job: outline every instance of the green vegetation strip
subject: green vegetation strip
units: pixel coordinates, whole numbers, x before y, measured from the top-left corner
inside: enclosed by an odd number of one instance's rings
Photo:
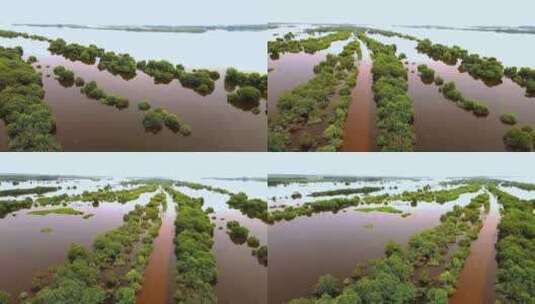
[[[0,47],[0,119],[3,119],[7,126],[8,144],[8,149],[12,151],[56,151],[60,150],[60,146],[53,134],[55,131],[56,125],[50,109],[47,104],[43,102],[45,92],[42,87],[41,75],[36,72],[29,63],[22,60],[23,49],[19,47],[13,48],[6,48]]]
[[[366,265],[357,265],[350,279],[346,280],[344,286],[332,275],[322,276],[315,288],[313,298],[304,298],[292,300],[290,304],[380,303],[428,303],[447,304],[449,296],[454,293],[457,280],[465,261],[469,254],[471,242],[476,239],[482,226],[482,207],[488,212],[489,206],[489,194],[481,194],[473,199],[466,207],[455,206],[453,210],[442,216],[440,226],[418,233],[410,239],[408,249],[404,249],[399,245],[393,242],[388,243],[385,249],[385,257],[373,261]],[[428,269],[440,265],[445,265],[436,278],[430,279]]]
[[[27,198],[23,200],[14,200],[0,201],[0,219],[4,218],[6,215],[19,210],[23,209],[27,209],[31,208],[33,204],[33,200],[31,198]]]
[[[66,194],[55,196],[45,197],[41,197],[36,200],[37,203],[42,206],[67,204],[68,203],[78,201],[91,202],[95,205],[104,201],[111,202],[116,201],[120,203],[124,203],[138,199],[143,193],[152,192],[156,191],[159,186],[155,184],[148,185],[142,185],[132,189],[112,191],[110,185],[93,192],[84,191],[82,194],[70,196]]]
[[[268,262],[267,255],[267,246],[261,246],[259,240],[254,236],[250,232],[246,227],[242,226],[236,221],[229,221],[226,226],[227,226],[229,236],[232,242],[236,244],[241,245],[247,243],[248,247],[252,248],[252,255],[256,257],[259,263],[267,267]]]
[[[313,37],[301,40],[295,40],[295,35],[291,32],[285,35],[284,38],[278,38],[274,41],[268,41],[268,52],[272,59],[278,59],[281,53],[289,52],[292,53],[298,53],[303,51],[312,54],[318,51],[329,48],[333,42],[346,40],[351,37],[351,32],[347,31],[339,31],[317,38]]]
[[[414,115],[412,107],[412,102],[408,94],[407,71],[400,60],[396,55],[396,49],[395,45],[385,45],[367,36],[363,33],[359,33],[359,38],[365,43],[372,53],[373,65],[372,69],[373,79],[373,90],[378,109],[377,118],[377,125],[378,129],[377,144],[382,151],[412,151],[415,138],[413,127]]]
[[[533,201],[525,201],[500,190],[495,187],[490,187],[490,191],[497,196],[498,202],[503,206],[501,222],[498,227],[499,233],[496,247],[497,251],[498,271],[496,287],[500,303],[531,303],[535,297],[535,206]]]
[[[228,206],[234,209],[240,210],[244,214],[250,218],[254,218],[259,219],[265,222],[269,222],[268,205],[266,201],[259,199],[249,199],[245,193],[241,192],[240,193],[231,195],[230,199],[227,202]]]
[[[202,303],[206,304],[217,303],[214,287],[217,280],[217,270],[215,257],[212,251],[212,247],[214,243],[213,236],[214,225],[210,221],[209,217],[203,210],[203,199],[191,198],[177,191],[170,187],[165,187],[166,191],[171,195],[176,204],[177,216],[175,223],[176,231],[175,244],[176,248],[175,250],[177,258],[176,291],[174,297],[175,303],[185,304],[188,303]]]
[[[326,196],[346,195],[355,194],[366,194],[383,190],[385,188],[383,187],[363,187],[359,188],[346,188],[333,190],[314,192],[308,195],[313,197]]]
[[[392,213],[393,214],[401,214],[404,212],[400,210],[390,206],[381,206],[383,207],[378,207],[360,208],[354,209],[355,211],[360,212],[370,213],[373,212]]]
[[[0,197],[5,196],[16,196],[32,194],[43,194],[45,193],[58,191],[61,187],[46,187],[38,186],[38,187],[23,189],[17,189],[1,190],[0,193]]]
[[[83,215],[84,213],[69,207],[65,207],[63,208],[59,208],[42,210],[32,211],[27,214],[33,215],[44,216],[52,214],[57,215]]]
[[[395,200],[411,202],[414,207],[418,201],[431,202],[436,202],[440,204],[458,199],[462,194],[478,192],[481,188],[481,183],[472,183],[470,184],[448,189],[432,191],[429,185],[417,191],[410,192],[406,191],[401,194],[393,195],[386,194],[376,195],[368,195],[361,198],[357,196],[349,198],[338,198],[308,202],[298,207],[288,206],[281,210],[275,210],[269,213],[267,222],[272,223],[284,220],[289,221],[301,216],[311,216],[316,213],[329,212],[335,213],[343,209],[353,206],[375,204],[387,204]],[[405,217],[410,215],[406,213]]]
[[[291,149],[305,151],[335,151],[341,148],[343,141],[344,126],[351,101],[351,91],[356,85],[358,69],[355,65],[355,53],[360,53],[360,43],[356,40],[347,44],[339,55],[328,54],[325,60],[314,67],[315,77],[304,84],[298,86],[290,91],[283,93],[277,102],[278,114],[277,118],[269,122],[269,135],[268,150],[276,152],[287,151]],[[313,127],[318,130],[318,127],[313,125],[320,125],[322,132],[322,137],[316,139],[312,134],[308,133],[306,129]],[[291,140],[290,136],[300,129],[305,129],[298,140]],[[336,93],[338,94],[338,99],[332,100]]]
[[[144,207],[137,205],[135,209],[124,216],[124,222],[122,226],[97,237],[93,244],[93,251],[89,251],[85,247],[74,244],[69,248],[67,261],[61,265],[47,272],[37,275],[32,282],[32,295],[24,302],[34,304],[57,303],[90,303],[94,304],[113,303],[136,303],[136,293],[140,290],[144,271],[152,251],[153,241],[158,234],[161,225],[160,208],[166,208],[165,196],[162,192],[153,196],[148,204]]]

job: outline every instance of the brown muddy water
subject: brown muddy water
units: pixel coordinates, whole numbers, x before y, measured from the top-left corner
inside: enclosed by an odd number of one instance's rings
[[[346,209],[335,214],[331,213],[323,213],[307,217],[300,217],[288,222],[280,222],[268,227],[270,255],[268,278],[268,303],[273,304],[284,303],[294,298],[312,295],[313,288],[320,276],[327,274],[331,274],[341,279],[349,277],[357,263],[365,263],[374,258],[378,258],[384,255],[384,248],[387,242],[392,240],[406,246],[411,236],[418,232],[439,225],[441,215],[452,209],[454,205],[466,205],[475,194],[464,194],[458,200],[441,205],[428,203],[420,203],[415,207],[411,207],[409,203],[403,202],[398,202],[391,205],[403,211],[411,213],[409,217],[404,218],[397,214],[374,212],[366,213],[354,211],[354,207]]]
[[[363,58],[359,64],[359,74],[357,80],[357,84],[351,93],[352,100],[345,123],[344,131],[343,144],[342,150],[349,152],[363,152],[377,150],[376,142],[377,130],[375,121],[376,113],[376,106],[372,89],[373,81],[373,76],[371,72],[372,67],[372,63],[369,50],[366,48],[365,44],[361,42],[361,48],[363,52]]]
[[[268,68],[270,71],[268,75],[268,114],[270,119],[273,119],[278,114],[277,106],[277,102],[281,95],[281,94],[294,88],[299,85],[304,83],[313,78],[315,74],[313,70],[315,65],[316,65],[325,59],[326,53],[322,52],[318,52],[314,54],[309,54],[302,52],[300,53],[286,53],[280,56],[280,58],[276,60],[268,59]]]
[[[17,211],[15,217],[11,214],[0,220],[0,267],[2,271],[0,277],[0,288],[12,295],[12,299],[18,299],[18,295],[24,291],[28,291],[31,287],[32,278],[40,271],[46,271],[49,267],[61,264],[65,261],[68,248],[73,242],[90,248],[96,236],[122,225],[123,221],[123,215],[134,209],[135,204],[146,204],[152,194],[147,193],[142,195],[138,200],[125,204],[103,202],[96,208],[86,202],[76,202],[69,205],[74,208],[87,214],[95,214],[90,219],[84,219],[80,216],[68,215],[52,215],[40,216],[27,213],[37,209]],[[52,232],[40,232],[45,228],[51,228]]]
[[[489,214],[486,215],[483,226],[476,240],[471,245],[470,250],[470,254],[467,259],[457,282],[457,289],[454,295],[450,298],[449,303],[453,304],[476,303],[494,303],[496,298],[494,288],[497,270],[496,251],[495,247],[498,237],[498,225],[500,221],[500,217],[499,206],[495,197],[491,194],[491,208]]]
[[[227,92],[224,87],[224,70],[220,71],[221,77],[215,84],[214,93],[204,97],[187,88],[181,86],[177,79],[168,84],[155,84],[153,79],[141,71],[137,71],[137,76],[130,80],[125,80],[106,71],[99,71],[96,66],[67,60],[60,56],[48,55],[38,57],[39,62],[33,66],[41,65],[42,69],[35,69],[42,72],[46,103],[50,105],[57,125],[56,135],[64,151],[266,151],[267,137],[266,100],[259,102],[260,113],[256,115],[244,108],[238,108],[227,102]],[[80,93],[80,89],[74,86],[67,88],[54,79],[53,68],[59,65],[63,65],[88,82],[94,80],[105,92],[125,97],[130,100],[130,106],[122,111],[102,104],[98,101],[89,99]],[[161,107],[178,116],[192,127],[192,135],[185,137],[174,133],[165,127],[156,134],[146,131],[142,125],[143,113],[137,109],[137,104],[146,98],[153,108]],[[1,125],[0,150],[7,150],[4,140],[6,133]]]
[[[415,49],[417,43],[399,38],[389,38],[374,34],[373,37],[385,43],[395,43],[398,47],[398,52],[407,54],[409,64],[409,93],[413,101],[413,108],[415,113],[416,151],[460,151],[464,152],[481,151],[505,151],[506,148],[503,143],[503,136],[510,127],[501,123],[499,117],[503,114],[511,112],[517,115],[518,125],[535,125],[535,99],[526,97],[525,90],[507,78],[503,78],[503,83],[495,86],[487,86],[483,81],[474,79],[467,73],[460,73],[457,66],[451,66],[435,61],[423,54],[419,54]],[[438,91],[438,87],[433,84],[424,84],[421,80],[416,69],[418,64],[426,64],[433,69],[446,81],[454,81],[463,95],[468,98],[480,101],[488,106],[490,113],[488,117],[478,118],[471,113],[459,108],[452,102],[444,98]]]
[[[215,287],[218,303],[223,304],[263,304],[267,303],[267,268],[259,263],[256,257],[251,255],[251,248],[248,248],[246,244],[240,245],[233,243],[227,232],[226,225],[228,221],[234,220],[238,221],[241,225],[249,229],[251,234],[257,237],[260,241],[260,245],[267,245],[267,231],[266,224],[256,219],[250,219],[237,210],[229,209],[226,204],[229,196],[203,190],[196,190],[180,187],[178,190],[192,197],[204,197],[205,207],[212,207],[216,211],[209,216],[216,218],[211,221],[216,225],[214,232],[214,244],[213,251],[216,257],[216,261],[218,273],[218,281]]]
[[[173,293],[172,288],[176,272],[174,268],[176,261],[174,238],[175,236],[175,229],[174,222],[176,217],[175,204],[170,196],[166,192],[167,202],[167,208],[163,210],[162,223],[158,235],[154,241],[154,246],[144,273],[144,278],[142,288],[137,297],[136,303],[141,304],[147,304],[158,303],[160,304],[173,303]]]

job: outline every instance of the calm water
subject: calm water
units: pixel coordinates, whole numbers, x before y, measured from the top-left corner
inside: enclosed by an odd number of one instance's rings
[[[204,197],[205,208],[210,207],[214,208],[215,212],[209,216],[217,217],[211,221],[216,225],[214,232],[214,237],[215,243],[213,249],[216,259],[218,274],[218,281],[216,287],[216,294],[218,299],[218,303],[225,304],[246,304],[255,303],[262,304],[267,302],[267,267],[259,264],[256,258],[251,255],[251,249],[246,244],[240,245],[233,243],[227,233],[226,224],[229,221],[234,220],[238,221],[241,225],[249,229],[251,234],[257,237],[260,241],[260,245],[267,245],[267,229],[265,224],[259,220],[246,217],[237,210],[229,209],[226,204],[228,196],[204,190],[194,190],[180,186],[179,191],[193,197]]]
[[[139,71],[136,77],[128,81],[104,71],[99,71],[95,65],[87,65],[80,62],[71,62],[62,57],[48,54],[38,57],[39,63],[42,67],[44,87],[46,93],[45,100],[51,107],[57,126],[56,135],[65,151],[265,151],[267,138],[266,130],[267,120],[265,113],[266,102],[262,100],[259,106],[262,112],[257,115],[233,106],[227,102],[227,93],[224,88],[224,70],[221,79],[216,82],[214,92],[206,97],[201,96],[192,90],[183,88],[176,79],[169,84],[155,84],[152,78]],[[106,92],[126,97],[131,101],[128,109],[120,110],[102,104],[98,101],[89,99],[80,93],[80,88],[74,87],[64,88],[53,76],[52,70],[59,65],[64,65],[87,82],[94,80]],[[161,107],[180,117],[191,126],[192,134],[186,138],[165,128],[156,134],[146,131],[142,125],[143,113],[137,109],[137,102],[148,99],[153,108]],[[17,45],[17,41],[6,39],[0,39],[0,44]],[[41,48],[46,48],[43,43],[33,43]],[[33,42],[24,41],[29,45]],[[32,54],[27,51],[26,56]]]
[[[386,29],[402,33],[413,35],[419,38],[428,38],[435,43],[439,43],[450,46],[458,45],[472,52],[480,54],[484,56],[492,56],[497,58],[508,66],[522,66],[535,67],[535,59],[533,55],[533,49],[535,49],[535,35],[523,34],[514,34],[487,32],[448,30],[424,29],[416,29],[400,27],[381,27]]]
[[[288,222],[281,222],[269,227],[270,263],[268,277],[268,289],[269,303],[278,304],[286,302],[293,298],[310,295],[319,277],[329,273],[341,279],[349,277],[357,263],[366,263],[371,259],[380,257],[384,255],[384,247],[388,241],[393,240],[405,246],[412,235],[422,230],[434,227],[439,224],[441,215],[452,209],[454,205],[466,205],[475,194],[468,194],[460,196],[459,200],[442,205],[425,203],[420,203],[415,207],[411,207],[409,203],[397,202],[391,205],[412,215],[404,218],[397,214],[378,213],[378,212],[365,213],[352,211],[356,208],[348,208],[335,214],[331,213],[323,213],[308,217],[301,217]]]
[[[221,30],[211,31],[202,34],[178,33],[133,32],[123,31],[57,28],[48,28],[21,26],[0,25],[0,28],[41,35],[51,38],[62,38],[69,42],[74,42],[86,45],[93,44],[106,49],[122,53],[128,53],[138,60],[149,59],[165,59],[177,64],[183,64],[189,68],[200,68],[225,69],[232,66],[245,71],[254,71],[265,73],[266,69],[266,63],[265,56],[267,49],[266,41],[271,38],[271,31],[240,31],[230,32]],[[38,55],[46,55],[44,52]]]
[[[406,53],[409,63],[409,94],[412,98],[415,115],[416,151],[506,151],[502,137],[510,127],[500,122],[499,117],[503,114],[511,112],[517,114],[518,125],[533,125],[535,121],[535,108],[534,99],[525,97],[525,90],[508,79],[504,79],[502,84],[490,87],[479,80],[475,80],[467,73],[460,73],[457,66],[449,66],[441,62],[434,61],[424,54],[418,54],[415,48],[417,43],[399,38],[390,38],[374,34],[373,37],[385,43],[395,43],[398,47],[398,52]],[[488,106],[490,113],[487,117],[479,118],[459,108],[452,102],[444,98],[434,84],[423,84],[415,68],[420,64],[426,64],[433,69],[446,81],[454,81],[463,95],[468,98],[480,101]]]
[[[33,276],[41,271],[46,271],[49,267],[64,263],[69,246],[74,242],[90,248],[96,236],[119,226],[123,224],[123,215],[134,209],[135,204],[147,204],[152,193],[145,193],[137,200],[126,204],[110,203],[102,202],[98,208],[93,208],[89,202],[76,202],[69,205],[74,208],[87,214],[95,214],[90,219],[84,219],[80,216],[64,215],[49,215],[45,216],[29,215],[27,209],[16,212],[16,216],[9,215],[0,221],[0,245],[0,266],[3,274],[10,274],[0,276],[0,285],[2,289],[11,294],[15,300],[21,292],[29,290]],[[40,231],[45,228],[53,229],[49,234]]]
[[[464,267],[460,274],[457,284],[457,288],[455,294],[451,297],[449,302],[453,304],[476,303],[494,303],[495,299],[494,285],[496,278],[497,269],[496,252],[495,245],[498,238],[498,226],[500,219],[499,205],[496,198],[492,195],[490,196],[491,208],[489,212],[485,217],[483,226],[476,240],[472,244],[470,248],[470,254],[466,260]]]

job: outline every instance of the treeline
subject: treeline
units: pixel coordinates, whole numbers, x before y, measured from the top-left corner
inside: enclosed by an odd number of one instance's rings
[[[178,133],[184,136],[188,136],[191,135],[191,129],[190,125],[185,122],[175,114],[170,113],[162,108],[157,108],[155,109],[151,109],[144,112],[144,116],[142,121],[144,128],[148,131],[155,133],[159,132],[163,128],[163,124],[174,133]]]
[[[353,41],[345,46],[343,51],[338,55],[328,54],[325,60],[314,67],[315,77],[306,83],[298,86],[290,91],[282,94],[277,103],[278,113],[277,119],[269,122],[269,134],[268,149],[275,152],[288,151],[292,145],[297,149],[303,151],[312,151],[316,150],[327,151],[335,151],[340,148],[343,142],[343,129],[351,99],[350,94],[355,85],[358,72],[354,56],[360,49],[359,41]],[[326,119],[328,124],[323,131],[322,137],[319,142],[309,133],[304,131],[299,142],[292,142],[290,138],[292,130],[317,124],[326,124]],[[330,102],[335,104],[333,113],[327,113]],[[338,92],[339,100],[331,101],[332,96]]]
[[[407,72],[401,61],[396,55],[396,46],[383,44],[367,36],[363,33],[359,33],[359,38],[365,43],[372,53],[373,65],[372,69],[373,79],[373,90],[378,109],[377,118],[377,125],[378,129],[377,144],[382,151],[412,151],[415,138],[413,127],[414,115],[412,107],[412,101],[408,95]]]
[[[214,286],[217,281],[217,270],[215,257],[212,251],[212,247],[214,243],[213,236],[214,225],[210,221],[208,215],[202,210],[203,202],[202,198],[197,199],[189,197],[169,187],[164,188],[173,198],[176,204],[177,214],[175,225],[176,230],[175,245],[175,251],[177,258],[176,291],[174,295],[175,303],[185,304],[190,303],[217,303]]]
[[[240,223],[236,221],[229,221],[226,226],[228,230],[227,232],[232,242],[236,244],[241,245],[247,243],[247,245],[251,250],[252,255],[256,257],[259,263],[267,267],[268,261],[268,255],[267,246],[263,245],[261,247],[259,239],[252,235],[246,227],[240,225]]]
[[[518,68],[516,67],[509,67],[504,70],[505,76],[509,78],[516,83],[522,87],[526,87],[526,96],[531,97],[535,97],[535,69],[527,67]]]
[[[268,83],[267,74],[262,75],[256,72],[250,73],[241,72],[233,68],[228,68],[225,74],[225,86],[226,90],[231,92],[227,96],[228,102],[244,110],[250,110],[259,114],[260,110],[258,107],[260,99],[267,98]]]
[[[476,54],[469,54],[467,50],[463,49],[458,46],[450,47],[440,44],[433,44],[429,39],[419,40],[417,47],[418,51],[426,54],[435,60],[439,60],[451,65],[455,65],[460,59],[461,61],[459,68],[461,72],[466,71],[473,77],[477,79],[482,79],[486,84],[491,85],[500,84],[504,75],[504,68],[501,62],[494,58],[481,57]]]
[[[8,200],[0,201],[0,219],[6,218],[5,217],[5,216],[13,212],[15,212],[22,209],[27,209],[31,208],[33,204],[33,200],[30,198],[26,198],[23,200]]]
[[[373,261],[366,265],[357,265],[350,278],[346,279],[343,284],[331,275],[322,276],[315,288],[313,298],[304,298],[292,300],[289,304],[312,304],[361,303],[428,303],[447,304],[449,296],[455,292],[455,285],[468,255],[471,242],[476,239],[482,226],[481,219],[481,209],[489,206],[489,194],[482,194],[474,198],[465,208],[457,206],[451,211],[441,217],[441,224],[434,228],[418,233],[411,238],[407,250],[392,241],[385,246],[385,257]],[[428,269],[445,262],[444,269],[432,279]],[[451,257],[445,263],[447,255],[451,253]]]
[[[61,189],[61,187],[47,187],[39,186],[32,188],[16,189],[0,190],[0,197],[5,196],[16,196],[32,194],[38,194],[36,195],[57,191]]]
[[[137,293],[141,288],[144,270],[148,263],[153,246],[153,240],[158,234],[161,225],[160,208],[164,208],[166,203],[164,193],[159,193],[152,197],[149,203],[144,207],[136,205],[135,209],[124,216],[124,222],[122,226],[98,236],[93,243],[93,251],[89,251],[85,247],[75,244],[71,245],[65,263],[53,269],[51,273],[45,273],[37,276],[33,279],[32,296],[22,299],[26,303],[36,304],[55,303],[135,303]]]
[[[432,191],[430,187],[425,187],[416,191],[408,192],[407,190],[400,195],[392,196],[392,200],[400,199],[401,200],[411,202],[417,202],[421,201],[426,202],[436,202],[441,204],[455,200],[457,200],[462,194],[478,192],[481,188],[481,184],[477,183],[472,183],[460,186],[452,188]]]
[[[0,47],[0,118],[3,119],[7,127],[8,143],[9,150],[14,151],[59,151],[61,147],[54,135],[56,129],[56,125],[50,109],[47,104],[43,102],[45,92],[42,87],[41,75],[36,72],[29,63],[22,60],[23,51],[21,47],[11,48],[6,48]]]
[[[186,187],[190,188],[194,190],[205,190],[222,194],[232,195],[232,192],[222,188],[216,187],[211,186],[198,183],[182,181],[177,181],[173,184],[178,187]]]
[[[503,206],[501,222],[498,226],[499,233],[496,248],[497,250],[496,259],[498,263],[498,270],[496,288],[500,301],[504,303],[531,303],[535,297],[535,207],[534,201],[525,201],[500,190],[493,186],[488,188],[497,198],[499,203]]]
[[[266,201],[259,199],[249,199],[245,193],[241,192],[240,193],[231,195],[230,199],[227,201],[227,205],[232,208],[240,210],[244,214],[250,218],[254,218],[259,219],[267,223],[269,219],[268,212],[268,205]]]
[[[312,192],[312,193],[308,195],[314,197],[325,196],[348,195],[353,194],[368,194],[374,192],[380,191],[384,189],[384,187],[361,187],[359,188],[348,188],[332,190],[324,191]]]
[[[43,197],[37,198],[36,202],[42,206],[47,206],[64,205],[68,203],[78,201],[89,202],[93,202],[93,204],[97,204],[100,202],[112,202],[116,201],[120,203],[125,203],[139,198],[144,193],[154,192],[158,189],[159,185],[153,184],[143,185],[134,188],[114,191],[108,186],[93,192],[85,191],[81,194],[77,195],[70,195],[64,194],[55,196]]]
[[[317,38],[313,37],[300,40],[294,40],[295,35],[287,35],[283,38],[278,38],[273,41],[268,41],[268,52],[272,59],[278,59],[281,53],[287,53],[285,52],[295,53],[304,52],[312,54],[318,51],[329,48],[333,42],[346,40],[351,37],[352,33],[348,31],[338,31]]]

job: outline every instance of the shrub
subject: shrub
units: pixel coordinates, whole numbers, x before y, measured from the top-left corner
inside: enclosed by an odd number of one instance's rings
[[[76,77],[75,80],[75,84],[77,87],[81,87],[84,86],[85,82],[83,78],[79,77]]]
[[[532,137],[531,133],[515,127],[513,127],[504,135],[503,140],[507,148],[513,151],[526,152],[531,151],[532,145],[533,145],[532,141]]]
[[[315,288],[314,293],[316,296],[320,297],[324,295],[328,295],[332,297],[335,297],[340,294],[341,290],[341,285],[339,281],[333,276],[329,274],[320,277],[318,283],[317,283]]]
[[[148,101],[140,101],[142,102],[138,103],[138,109],[142,111],[146,111],[150,109],[151,107],[151,106]]]
[[[500,121],[505,124],[511,125],[515,125],[517,122],[516,115],[513,113],[507,113],[500,116]]]
[[[256,248],[260,246],[259,240],[255,237],[254,236],[250,236],[247,240],[247,245],[252,248]]]
[[[163,109],[159,108],[151,110],[145,112],[143,120],[143,126],[144,126],[146,130],[154,131],[158,131],[161,130],[165,119],[165,113]]]

